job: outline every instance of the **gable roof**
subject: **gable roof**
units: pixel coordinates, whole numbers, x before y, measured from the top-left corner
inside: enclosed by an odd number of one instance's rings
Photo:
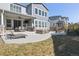
[[[40,3],[31,3],[34,4],[42,4],[45,8],[45,9],[49,10],[48,9],[45,5],[46,4]]]
[[[20,3],[14,3],[12,4],[16,4],[26,8],[26,6]]]
[[[14,3],[17,4],[26,8],[28,6],[31,4],[42,4],[45,8],[47,10],[49,9],[44,5],[46,4],[40,3]]]

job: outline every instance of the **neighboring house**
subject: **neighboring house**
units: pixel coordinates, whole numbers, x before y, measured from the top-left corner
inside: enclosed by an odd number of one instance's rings
[[[3,33],[2,29],[3,31],[5,27],[5,30],[15,30],[17,28],[25,29],[25,30],[29,29],[29,31],[32,27],[35,31],[38,30],[44,30],[48,31],[49,29],[48,14],[48,10],[46,6],[44,4],[40,3],[28,3],[30,4],[26,3],[0,3],[0,24],[2,28],[0,28]]]
[[[50,26],[50,30],[56,31],[59,30],[67,30],[68,26],[68,22],[66,21],[68,21],[68,17],[58,16],[52,16],[50,17],[49,18]]]

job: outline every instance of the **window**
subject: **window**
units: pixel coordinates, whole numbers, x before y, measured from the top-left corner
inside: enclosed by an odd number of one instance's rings
[[[39,27],[41,27],[41,21],[39,21]]]
[[[35,25],[37,28],[38,24],[37,26],[37,21],[35,21]]]
[[[9,19],[7,19],[6,23],[7,21],[7,27],[11,27],[11,20]]]
[[[15,8],[18,13],[18,6],[15,7]]]
[[[15,6],[16,8],[15,4],[13,7],[13,11],[17,11],[16,10]]]
[[[42,27],[44,27],[44,22],[42,22]]]
[[[47,13],[45,11],[45,16],[47,16]]]
[[[10,4],[10,10],[13,10],[13,4]]]
[[[42,16],[44,16],[44,11],[42,11]]]
[[[39,10],[39,15],[41,15],[41,10]]]
[[[54,26],[55,26],[54,22],[53,25]]]
[[[47,23],[45,21],[45,27],[47,27]]]
[[[58,23],[58,27],[61,27],[63,25],[60,23]]]
[[[21,7],[18,7],[18,11],[21,12]]]
[[[11,4],[10,5],[10,10],[14,12],[17,12],[21,13],[21,7],[19,5]]]
[[[35,8],[35,14],[38,14],[38,10],[39,9]]]

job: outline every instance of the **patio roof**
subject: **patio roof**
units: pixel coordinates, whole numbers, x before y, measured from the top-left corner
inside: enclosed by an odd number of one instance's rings
[[[36,19],[36,18],[30,15],[24,14],[26,15],[19,13],[13,12],[4,10],[4,13],[6,17],[10,17],[20,19]],[[2,11],[2,10],[1,9],[1,11]]]

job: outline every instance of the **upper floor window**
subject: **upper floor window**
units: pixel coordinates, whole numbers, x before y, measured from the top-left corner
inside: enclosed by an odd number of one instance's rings
[[[41,10],[39,10],[39,15],[41,15]]]
[[[42,16],[44,16],[44,11],[42,11]]]
[[[18,12],[21,13],[21,7],[15,4],[10,4],[10,10],[14,12]]]
[[[45,16],[47,16],[47,13],[45,11]]]
[[[10,4],[10,10],[13,10],[13,4]]]
[[[16,8],[18,9],[18,12],[21,12],[21,7]]]
[[[35,14],[38,14],[38,10],[39,9],[35,8]]]

